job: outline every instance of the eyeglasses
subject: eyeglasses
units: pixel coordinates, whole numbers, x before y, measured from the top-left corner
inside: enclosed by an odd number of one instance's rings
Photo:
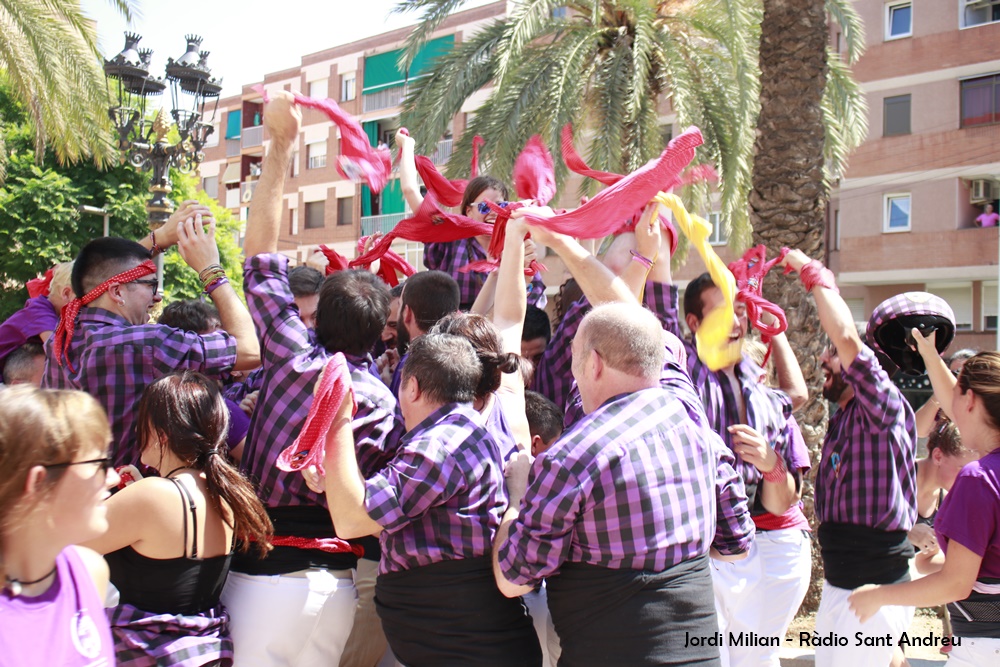
[[[492,210],[489,205],[489,202],[483,201],[478,203],[477,208],[480,214],[484,215],[488,215]],[[495,205],[500,208],[506,208],[509,206],[509,202],[505,201],[501,201],[499,202],[495,202]]]
[[[152,279],[140,280],[138,279],[131,281],[132,283],[146,285],[152,287],[152,295],[155,296],[157,295],[159,283],[157,279]]]
[[[90,460],[59,463],[45,465],[44,467],[48,469],[61,468],[66,468],[71,466],[93,464],[98,464],[98,471],[106,474],[113,467],[111,457],[104,457]]]

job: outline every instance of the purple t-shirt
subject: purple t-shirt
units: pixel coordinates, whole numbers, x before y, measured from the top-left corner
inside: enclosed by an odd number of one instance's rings
[[[1000,220],[1000,214],[995,212],[991,213],[984,213],[979,215],[976,219],[980,226],[985,227],[989,227],[996,226]]]
[[[1000,451],[995,450],[977,461],[972,462],[963,467],[950,491],[945,496],[935,520],[934,527],[946,555],[949,541],[956,541],[983,558],[978,577],[1000,578]]]
[[[59,316],[51,302],[44,296],[27,299],[24,307],[12,315],[0,325],[0,370],[2,370],[8,355],[21,346],[31,338],[47,331],[54,331],[58,324]]]
[[[115,663],[114,645],[104,607],[89,573],[74,547],[67,547],[56,558],[57,576],[49,590],[37,597],[10,597],[6,591],[0,593],[0,665],[58,665],[62,667],[112,667]]]
[[[230,421],[229,430],[227,436],[227,446],[231,449],[240,444],[248,434],[250,423],[250,416],[245,413],[235,401],[225,398],[224,400],[227,408],[230,414]]]

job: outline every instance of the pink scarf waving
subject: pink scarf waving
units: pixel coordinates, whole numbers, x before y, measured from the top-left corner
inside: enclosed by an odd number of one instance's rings
[[[391,154],[387,147],[373,148],[366,133],[359,122],[351,115],[343,111],[335,101],[329,98],[320,100],[294,93],[294,101],[300,106],[316,109],[324,113],[340,130],[340,154],[337,161],[337,170],[345,179],[365,181],[374,192],[380,192],[388,182],[391,174]],[[265,103],[269,101],[269,97],[261,84],[252,88],[262,95]]]
[[[433,194],[440,203],[447,207],[457,207],[461,204],[468,181],[464,179],[449,180],[441,174],[430,158],[418,154],[415,158],[416,169],[428,191]],[[478,135],[473,138],[473,153],[470,174],[470,179],[475,178],[478,174],[479,149],[486,142]]]
[[[730,263],[728,267],[736,279],[737,291],[736,299],[746,304],[749,323],[760,331],[762,343],[769,345],[762,365],[766,364],[771,352],[770,343],[771,338],[784,332],[787,328],[787,321],[783,310],[778,306],[768,301],[762,296],[763,280],[772,267],[779,263],[789,251],[786,247],[772,260],[766,261],[766,247],[762,244],[746,251],[741,259]],[[760,320],[763,312],[771,313],[777,321],[771,325],[766,325]]]
[[[385,253],[381,258],[378,274],[388,286],[395,286],[399,284],[398,273],[402,273],[407,277],[412,276],[417,270],[411,265],[401,256],[391,249],[387,249]],[[359,256],[363,253],[365,245],[370,237],[364,236],[359,239],[356,252]],[[370,264],[359,268],[368,268]]]

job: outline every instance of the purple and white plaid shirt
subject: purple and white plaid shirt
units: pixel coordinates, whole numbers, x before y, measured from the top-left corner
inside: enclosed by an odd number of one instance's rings
[[[326,506],[325,496],[309,490],[301,474],[280,471],[275,464],[279,453],[294,441],[305,422],[313,397],[315,383],[332,355],[315,341],[315,333],[306,328],[301,319],[287,280],[288,258],[279,254],[260,254],[245,261],[244,282],[248,306],[260,338],[263,360],[264,378],[240,466],[256,486],[258,495],[267,507],[286,507],[304,505]],[[352,423],[359,466],[365,475],[371,475],[391,457],[404,429],[394,418],[396,403],[387,387],[369,371],[371,359],[344,355],[350,368],[354,393],[358,408]]]
[[[365,506],[371,518],[383,527],[380,539],[382,555],[379,573],[402,571],[442,561],[480,557],[491,553],[492,541],[507,503],[503,474],[503,463],[498,446],[486,430],[478,425],[479,416],[471,405],[452,403],[439,408],[404,436],[395,457],[387,467],[366,482]]]
[[[708,554],[711,545],[725,555],[746,552],[754,537],[754,526],[748,510],[742,484],[732,466],[733,456],[716,435],[690,417],[687,400],[661,387],[615,396],[582,420],[534,462],[518,518],[511,525],[509,536],[497,554],[504,576],[518,584],[532,584],[557,572],[563,562],[585,563],[609,568],[661,572],[681,562]]]
[[[915,456],[916,438],[914,414],[909,404],[881,366],[870,348],[864,345],[851,365],[842,369],[843,379],[856,391],[853,399],[830,418],[815,483],[815,510],[820,522],[850,523],[887,531],[910,530],[916,518],[916,501]]]
[[[792,411],[790,399],[782,392],[769,388],[759,380],[764,371],[745,356],[733,369],[745,407],[747,425],[759,432],[776,453],[784,459],[788,470],[797,470],[791,450],[791,445],[794,435],[789,419]],[[686,348],[688,370],[693,383],[697,389],[712,429],[721,436],[729,448],[733,449],[733,439],[727,427],[742,423],[735,387],[724,371],[712,371],[698,358],[696,345],[690,340],[684,339],[679,319],[678,296],[679,290],[671,285],[669,292],[669,304],[666,311],[666,329],[682,339]],[[763,475],[756,467],[737,456],[737,470],[747,484],[761,484]]]
[[[458,270],[474,261],[483,260],[489,258],[486,251],[473,237],[452,242],[438,243],[429,243],[425,245],[424,264],[428,269],[442,271],[452,276],[459,285],[461,310],[467,310],[471,307],[484,284],[488,274],[471,271],[464,273]],[[547,299],[544,293],[545,286],[540,274],[535,274],[528,289],[527,303],[544,309]]]
[[[107,412],[113,433],[112,456],[115,466],[138,464],[140,455],[135,433],[135,421],[138,403],[146,387],[157,379],[172,372],[184,370],[197,371],[217,380],[236,363],[236,339],[224,331],[201,335],[157,324],[133,325],[123,318],[109,311],[94,307],[86,307],[81,310],[69,349],[69,357],[75,372],[65,363],[61,366],[54,362],[54,336],[46,342],[46,365],[42,386],[48,388],[82,390],[94,396]]]
[[[564,409],[570,404],[570,395],[573,387],[571,343],[583,319],[592,307],[586,297],[582,297],[571,305],[562,318],[542,356],[536,369],[531,389],[542,394]],[[645,286],[644,295],[645,306],[658,317],[666,330],[666,313],[669,306],[670,285],[648,281]]]

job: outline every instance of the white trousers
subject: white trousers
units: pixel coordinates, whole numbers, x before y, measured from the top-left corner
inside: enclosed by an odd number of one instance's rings
[[[561,653],[561,645],[552,620],[547,604],[547,592],[543,581],[542,586],[538,589],[525,594],[522,598],[532,619],[542,651],[542,667],[556,667]]]
[[[989,665],[1000,665],[1000,639],[994,638],[977,638],[961,637],[961,646],[954,646],[948,656],[947,667],[983,667]]]
[[[379,563],[363,558],[359,558],[355,574],[355,585],[357,589],[358,599],[353,626],[340,661],[340,667],[371,667],[379,662],[387,651],[387,641],[374,605],[374,591]]]
[[[884,606],[871,618],[862,624],[848,605],[848,598],[853,591],[832,586],[828,581],[824,581],[820,606],[816,616],[816,633],[822,638],[832,634],[846,642],[845,646],[816,646],[816,667],[885,667],[889,664],[902,633],[908,630],[914,617],[915,607]],[[888,646],[884,645],[888,635]]]
[[[757,532],[747,558],[731,563],[712,561],[712,571],[716,608],[720,630],[726,643],[719,651],[723,667],[780,667],[779,654],[786,632],[808,589],[811,571],[811,545],[809,537],[798,528]],[[728,642],[731,633],[735,636],[741,633],[753,633],[759,636],[779,639],[779,646],[731,646]]]
[[[309,569],[284,575],[250,575],[231,571],[222,594],[222,601],[231,616],[230,630],[234,643],[234,662],[241,667],[328,667],[338,665],[353,624],[357,598],[352,570]]]

